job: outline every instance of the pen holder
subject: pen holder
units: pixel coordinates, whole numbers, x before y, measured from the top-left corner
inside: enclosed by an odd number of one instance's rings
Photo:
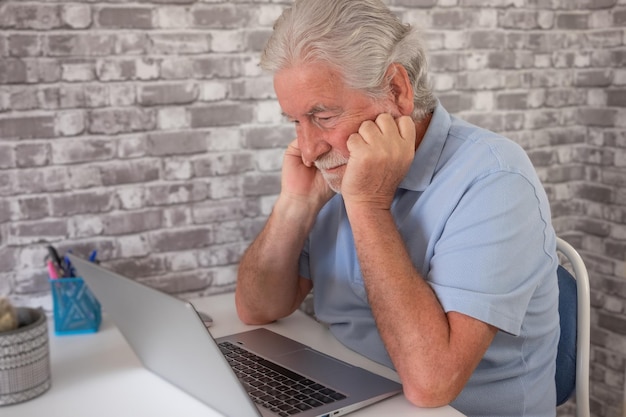
[[[0,406],[15,404],[29,400],[46,392],[51,387],[51,376],[49,354],[49,344],[47,318],[44,310],[22,307],[17,307],[18,328],[0,333]]]
[[[98,331],[101,321],[101,310],[100,303],[92,293],[84,282],[82,278],[61,278],[49,280],[51,287],[51,291],[53,300],[54,326],[56,335],[62,335],[88,333],[93,333]]]

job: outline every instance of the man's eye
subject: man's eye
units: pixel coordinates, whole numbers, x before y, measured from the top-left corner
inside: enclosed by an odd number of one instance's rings
[[[316,122],[321,123],[326,123],[331,122],[334,118],[334,116],[316,116],[315,119]]]

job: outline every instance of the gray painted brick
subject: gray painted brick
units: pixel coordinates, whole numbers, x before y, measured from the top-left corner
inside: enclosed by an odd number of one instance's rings
[[[240,243],[228,243],[230,244],[218,245],[213,245],[210,250],[198,251],[197,256],[199,266],[204,267],[209,267],[221,265],[229,265],[238,263],[245,250],[247,245]]]
[[[127,109],[101,109],[94,110],[89,113],[89,133],[113,134],[138,131],[153,130],[156,125],[156,113],[150,109],[131,108]]]
[[[527,51],[497,51],[489,53],[487,62],[489,68],[508,69],[531,68],[534,64],[534,53]]]
[[[613,14],[613,24],[614,26],[623,27],[626,23],[626,9],[617,9]]]
[[[56,141],[51,144],[52,152],[52,161],[59,164],[86,162],[111,159],[115,154],[116,151],[115,142],[109,139],[85,139],[79,141],[72,139],[70,140]]]
[[[116,39],[114,35],[104,34],[85,34],[81,35],[77,34],[57,34],[47,36],[47,55],[55,57],[78,56],[102,56],[114,54]]]
[[[99,80],[104,81],[128,81],[136,78],[136,74],[135,59],[105,59],[98,61],[95,72]]]
[[[284,125],[277,127],[252,127],[245,130],[245,145],[247,148],[254,149],[273,148],[277,147],[284,149],[296,137],[294,128],[290,125]]]
[[[138,278],[152,275],[165,273],[167,270],[164,258],[149,257],[138,259],[139,258],[122,259],[111,263],[111,268],[120,273],[131,278]]]
[[[21,193],[25,194],[53,192],[66,190],[70,188],[70,177],[68,171],[65,167],[45,167],[43,168],[33,168],[25,170],[21,170],[19,176],[17,176],[17,186],[13,188],[14,193]]]
[[[234,100],[257,99],[259,100],[276,98],[273,88],[273,79],[269,77],[259,78],[248,79],[241,81],[235,81],[230,84],[230,92],[229,97]]]
[[[144,29],[149,29],[153,27],[152,16],[152,8],[146,7],[104,7],[98,10],[96,14],[96,20],[101,27],[109,28]]]
[[[194,161],[193,166],[194,174],[199,177],[227,175],[234,174],[241,174],[247,172],[252,171],[254,167],[254,162],[252,155],[248,153],[223,153],[221,154],[210,154],[203,158],[198,159]]]
[[[9,55],[17,57],[34,56],[39,56],[41,53],[41,45],[39,36],[32,34],[14,34],[8,36],[8,47]]]
[[[212,78],[214,77],[227,78],[242,76],[244,73],[244,62],[240,57],[225,55],[218,55],[216,56],[212,56],[194,59],[193,64],[193,73],[196,78]]]
[[[0,58],[0,84],[25,83],[27,80],[27,75],[26,64],[23,60],[17,59],[4,59]]]
[[[198,96],[198,89],[196,85],[192,83],[187,82],[185,83],[146,85],[142,85],[139,90],[138,95],[138,99],[139,103],[145,106],[181,104],[187,104],[196,100]]]
[[[1,118],[0,121],[0,138],[5,139],[29,139],[53,137],[54,135],[54,116],[17,116],[19,117]]]
[[[48,197],[44,196],[25,196],[20,198],[16,201],[18,210],[17,216],[16,217],[21,220],[32,220],[44,218],[50,216],[51,213],[49,201]]]
[[[582,89],[562,88],[556,89],[549,89],[546,94],[545,104],[549,107],[557,107],[580,106],[586,104],[587,96],[587,91]]]
[[[189,26],[190,22],[189,11],[187,7],[175,6],[171,6],[167,6],[159,7],[155,10],[157,26],[161,28],[184,28]]]
[[[626,319],[617,315],[600,312],[598,315],[598,324],[599,326],[620,334],[626,335]]]
[[[119,163],[110,163],[100,166],[102,182],[102,184],[107,186],[111,185],[115,185],[135,183],[143,183],[157,180],[159,177],[159,166],[156,161],[146,160],[140,160],[138,161],[131,161]]]
[[[193,229],[173,230],[153,232],[149,233],[149,239],[155,252],[164,252],[194,249],[205,247],[214,242],[214,237],[211,229],[207,228],[194,227]]]
[[[149,134],[146,142],[148,155],[159,156],[200,153],[207,150],[207,134],[199,131],[192,131],[190,132],[162,132]]]
[[[31,4],[24,4],[8,2],[0,6],[0,28],[6,28],[44,30],[59,28],[61,26],[60,13],[60,9],[58,5]]]
[[[43,58],[24,58],[26,65],[26,74],[27,78],[26,82],[31,83],[50,83],[59,81],[61,78],[61,69],[60,64],[56,60]]]
[[[96,79],[95,65],[93,60],[69,59],[61,64],[61,80],[72,82],[83,81],[90,81]]]
[[[7,145],[0,144],[0,169],[7,168],[12,168],[16,166],[16,159],[13,144],[5,144]]]
[[[61,16],[63,23],[70,27],[74,29],[84,29],[90,26],[92,22],[91,9],[89,5],[85,4],[63,4],[61,12]]]
[[[193,170],[192,165],[190,161],[184,159],[172,158],[167,158],[163,164],[163,173],[162,177],[166,180],[187,180],[193,177]]]
[[[575,73],[575,86],[598,87],[606,87],[611,85],[613,75],[612,71],[607,69],[601,70],[582,70]]]
[[[437,4],[437,0],[392,0],[385,3],[391,6],[406,6],[420,8],[429,8],[434,6]]]
[[[269,38],[272,32],[268,29],[255,29],[253,30],[247,30],[244,35],[245,37],[245,43],[247,51],[262,52],[263,49],[266,42]]]
[[[590,31],[586,38],[589,47],[594,48],[621,47],[622,43],[622,29],[605,29],[607,30]]]
[[[605,237],[609,237],[611,230],[611,226],[609,222],[588,218],[586,219],[576,219],[576,230],[587,233],[591,235]]]
[[[39,101],[37,95],[37,91],[33,89],[18,89],[11,92],[9,96],[9,103],[8,107],[13,110],[33,110],[39,108]]]
[[[12,211],[11,204],[8,199],[4,199],[0,200],[0,223],[4,223],[12,219]],[[2,240],[0,237],[0,241]]]
[[[116,39],[117,39],[116,46],[116,52],[121,55],[147,55],[150,51],[151,41],[147,32],[124,32],[117,34]]]
[[[20,144],[15,147],[15,158],[17,167],[24,168],[46,165],[48,163],[50,150],[48,144],[42,143],[28,143],[26,144]]]
[[[5,247],[0,247],[0,272],[10,272],[17,266],[16,261],[17,249],[12,247],[8,247],[4,246]]]
[[[540,28],[539,22],[540,14],[537,10],[523,10],[507,9],[501,12],[500,11],[498,18],[499,26],[503,28],[518,29],[523,29],[527,30]]]
[[[151,41],[151,52],[157,54],[196,54],[209,52],[211,47],[212,35],[208,33],[182,33],[180,34],[150,34],[149,37]]]
[[[469,9],[464,10],[452,9],[447,10],[443,9],[444,10],[435,10],[431,13],[432,19],[432,27],[440,29],[445,29],[456,30],[476,27],[479,20],[479,12],[475,10]]]
[[[201,182],[194,182],[190,183],[178,184],[156,185],[146,187],[145,198],[147,206],[157,206],[177,204],[190,203],[203,200],[207,198],[208,190],[208,184]]]
[[[473,104],[472,95],[468,94],[448,93],[443,94],[439,94],[438,98],[440,99],[441,103],[445,106],[447,110],[453,113],[456,113],[467,110],[471,110]]]
[[[141,0],[138,2],[142,3],[159,4],[178,4],[182,5],[187,4],[193,4],[197,2],[197,0]]]
[[[102,217],[102,221],[104,234],[109,235],[117,235],[139,233],[160,228],[162,225],[162,212],[159,210],[151,210],[149,211],[145,211],[126,213],[128,212],[111,214]]]
[[[606,91],[607,97],[607,106],[613,106],[626,107],[626,89],[618,89],[616,90],[610,90]]]
[[[571,29],[576,30],[585,29],[589,27],[589,21],[590,13],[585,11],[586,12],[568,12],[556,13],[555,24],[558,29]]]
[[[7,241],[9,245],[27,244],[50,241],[60,240],[65,238],[67,234],[67,224],[66,220],[37,220],[39,221],[14,223],[10,227]]]
[[[511,93],[501,93],[496,96],[496,105],[498,109],[524,109],[528,108],[528,92],[513,92]]]
[[[558,162],[558,155],[555,150],[541,149],[534,149],[536,150],[527,151],[528,155],[532,162],[535,167],[539,167],[548,166],[552,165]]]
[[[166,57],[161,60],[160,69],[160,75],[163,80],[186,80],[192,78],[203,78],[194,74],[193,62],[190,58],[186,58],[179,56],[174,57]]]
[[[462,56],[457,52],[442,52],[440,53],[432,53],[429,57],[429,65],[434,71],[438,71],[442,72],[447,71],[458,71],[460,67],[459,62]]]
[[[591,201],[597,202],[612,203],[613,190],[611,188],[599,185],[587,184],[579,184],[576,186],[577,190],[577,195],[582,198],[587,199]]]
[[[172,206],[163,209],[163,225],[168,228],[182,227],[192,224],[191,217],[191,209],[186,206]]]
[[[578,116],[580,123],[589,126],[614,126],[617,114],[617,113],[614,109],[591,108],[587,108],[583,107],[578,109]]]
[[[55,132],[57,136],[75,136],[84,132],[86,120],[84,112],[80,110],[75,111],[67,111],[57,112],[55,122]]]
[[[468,42],[467,46],[473,49],[498,49],[502,47],[503,43],[502,34],[492,30],[471,30],[468,35]]]
[[[78,193],[54,195],[50,197],[51,213],[56,217],[70,216],[72,215],[90,213],[101,213],[111,211],[113,203],[112,195],[107,192],[86,191]]]
[[[254,176],[246,175],[244,178],[243,187],[244,195],[249,196],[255,196],[273,194],[277,194],[280,190],[280,174],[260,174]]]
[[[189,109],[191,124],[191,128],[197,128],[219,126],[229,126],[243,124],[252,122],[254,117],[253,106],[242,103],[229,103],[223,104],[211,104],[201,107],[193,107]]]
[[[211,201],[201,202],[193,205],[192,210],[192,215],[194,223],[198,224],[219,222],[231,220],[239,220],[245,218],[245,207],[243,207],[240,200],[232,199],[227,200]]]
[[[204,7],[195,8],[192,12],[193,23],[196,27],[216,29],[231,29],[247,27],[250,21],[251,17],[250,9],[245,6],[238,6],[231,4],[217,4]]]

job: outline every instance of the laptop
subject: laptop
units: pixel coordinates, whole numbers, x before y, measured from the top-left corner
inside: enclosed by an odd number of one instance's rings
[[[391,380],[324,354],[298,342],[264,328],[260,328],[214,339],[200,315],[190,303],[115,273],[71,254],[69,258],[77,271],[97,298],[145,367],[227,417],[334,417],[346,414],[401,392],[401,385]]]

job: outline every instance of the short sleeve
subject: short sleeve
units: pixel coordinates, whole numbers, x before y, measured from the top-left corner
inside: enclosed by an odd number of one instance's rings
[[[465,192],[450,216],[436,245],[431,261],[428,279],[437,295],[445,311],[457,311],[495,326],[502,330],[519,336],[526,310],[540,278],[539,272],[549,256],[546,250],[546,231],[549,226],[549,213],[543,213],[540,200],[532,183],[520,172],[496,171],[477,178]]]

